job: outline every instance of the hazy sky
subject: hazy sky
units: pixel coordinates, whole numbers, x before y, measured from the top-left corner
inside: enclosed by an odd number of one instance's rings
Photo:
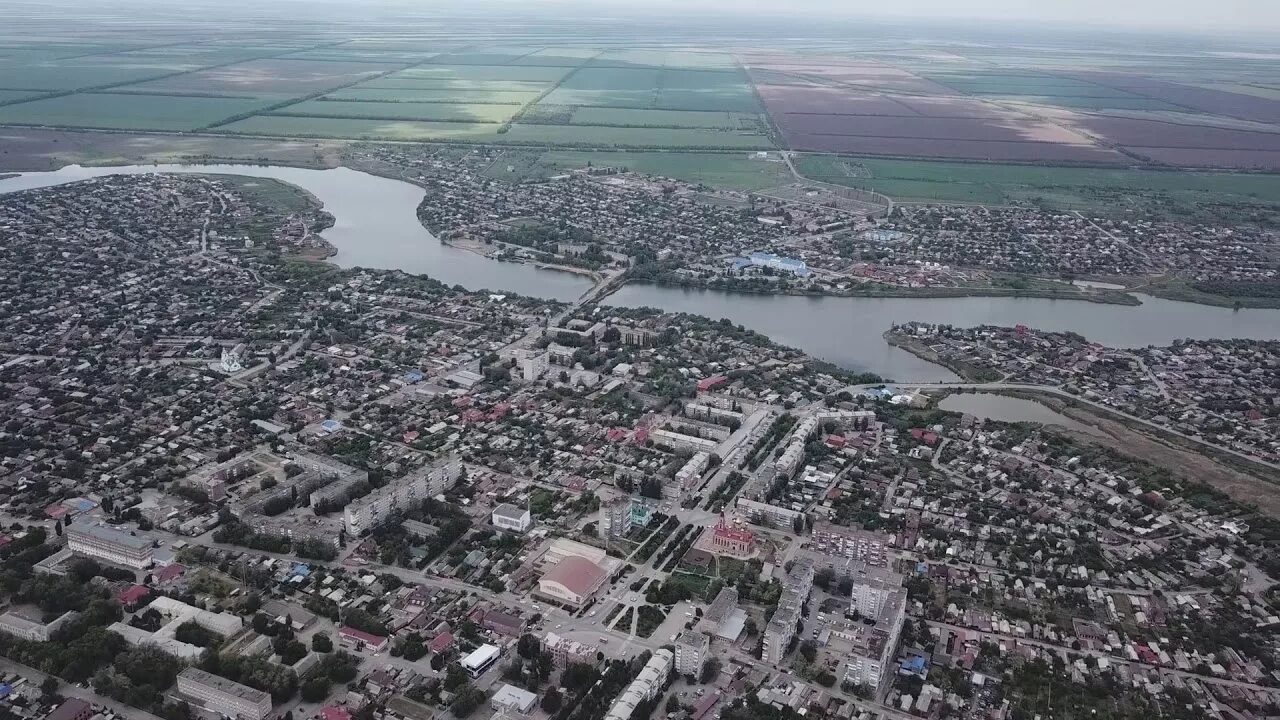
[[[674,9],[766,13],[780,9],[790,12],[808,12],[847,16],[908,17],[1066,23],[1074,25],[1121,26],[1128,28],[1245,29],[1260,32],[1280,32],[1280,0],[895,0],[871,2],[864,0],[671,0],[594,0],[594,6],[670,8]]]

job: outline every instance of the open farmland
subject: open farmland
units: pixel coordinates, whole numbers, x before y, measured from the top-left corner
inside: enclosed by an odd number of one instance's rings
[[[888,159],[1107,167],[1134,166],[1280,170],[1280,61],[1265,55],[1207,57],[1169,47],[1158,53],[984,44],[943,47],[836,38],[789,51],[786,41],[726,48],[684,41],[629,43],[624,35],[606,39],[566,27],[536,36],[485,27],[478,39],[465,33],[313,34],[305,32],[130,42],[113,35],[31,40],[16,36],[0,43],[0,124],[161,132],[248,134],[282,137],[514,144],[554,148],[739,152],[774,149]],[[921,180],[895,179],[907,194],[930,189],[907,184]],[[968,185],[954,191],[968,198],[985,194]]]
[[[1222,203],[1280,207],[1280,175],[1097,168],[1077,168],[997,165],[982,163],[932,162],[843,157],[831,155],[800,155],[795,161],[799,170],[808,177],[822,181],[880,192],[904,201],[1004,204],[1034,202],[1058,208],[1096,211],[1119,208],[1126,212],[1138,207],[1187,214],[1204,205]]]
[[[64,127],[90,127],[106,129],[137,129],[167,131],[187,131],[200,129],[230,117],[257,109],[266,103],[261,101],[221,98],[81,93],[0,106],[0,123]]]
[[[511,118],[519,106],[492,104],[459,104],[428,102],[356,102],[321,99],[289,105],[286,109],[269,114],[279,116],[386,119],[391,120],[419,120],[488,123],[503,123]]]

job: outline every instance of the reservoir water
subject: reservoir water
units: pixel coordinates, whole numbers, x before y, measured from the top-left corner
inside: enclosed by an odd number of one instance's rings
[[[1091,434],[1099,434],[1098,430],[1059,413],[1040,403],[1022,398],[1010,397],[992,393],[952,393],[939,402],[938,407],[944,410],[965,413],[981,418],[1011,422],[1033,422],[1043,424],[1053,424]]]
[[[1177,338],[1233,338],[1280,339],[1280,310],[1234,310],[1144,297],[1141,306],[1106,305],[1082,301],[1027,298],[823,298],[742,294],[646,285],[627,285],[607,299],[608,305],[645,306],[730,320],[846,368],[873,372],[901,382],[955,381],[951,372],[886,344],[881,335],[894,323],[915,320],[964,326],[1022,324],[1048,330],[1069,330],[1106,345],[1125,347],[1168,344]],[[343,168],[324,170],[252,165],[147,165],[85,168],[71,165],[55,172],[27,173],[0,181],[0,193],[66,183],[102,175],[171,172],[239,175],[270,178],[294,184],[312,193],[335,218],[335,225],[321,235],[338,250],[332,261],[339,266],[396,269],[418,273],[474,290],[491,289],[567,301],[579,297],[591,284],[582,276],[521,264],[500,262],[442,244],[417,221],[416,210],[425,193],[419,186]]]

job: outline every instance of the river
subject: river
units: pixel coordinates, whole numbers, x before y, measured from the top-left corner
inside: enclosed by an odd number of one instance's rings
[[[1107,305],[1081,301],[1028,298],[824,298],[743,294],[630,284],[608,298],[606,303],[623,306],[646,306],[731,320],[843,367],[876,373],[901,382],[956,381],[953,373],[886,344],[881,336],[893,323],[916,320],[965,326],[1022,324],[1048,330],[1072,330],[1107,346],[1128,347],[1168,344],[1178,338],[1235,338],[1280,339],[1280,310],[1233,310],[1142,296],[1142,306]],[[425,193],[416,185],[343,168],[325,170],[249,165],[148,165],[86,168],[72,165],[53,172],[24,174],[0,181],[0,193],[59,184],[105,175],[156,172],[217,173],[269,178],[291,183],[311,192],[335,218],[335,225],[321,235],[338,250],[332,261],[339,266],[399,269],[477,290],[508,291],[566,301],[577,299],[591,284],[582,276],[520,264],[500,262],[442,244],[417,221],[416,210]]]

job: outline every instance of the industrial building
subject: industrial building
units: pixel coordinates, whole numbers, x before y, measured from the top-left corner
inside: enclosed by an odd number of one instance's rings
[[[209,711],[230,718],[243,718],[247,720],[263,720],[271,714],[272,702],[270,694],[260,691],[190,666],[177,676],[177,687],[179,693]]]
[[[152,564],[152,540],[148,538],[100,526],[76,524],[66,527],[67,548],[76,554],[96,558],[112,564],[130,567],[137,569],[144,569]]]

